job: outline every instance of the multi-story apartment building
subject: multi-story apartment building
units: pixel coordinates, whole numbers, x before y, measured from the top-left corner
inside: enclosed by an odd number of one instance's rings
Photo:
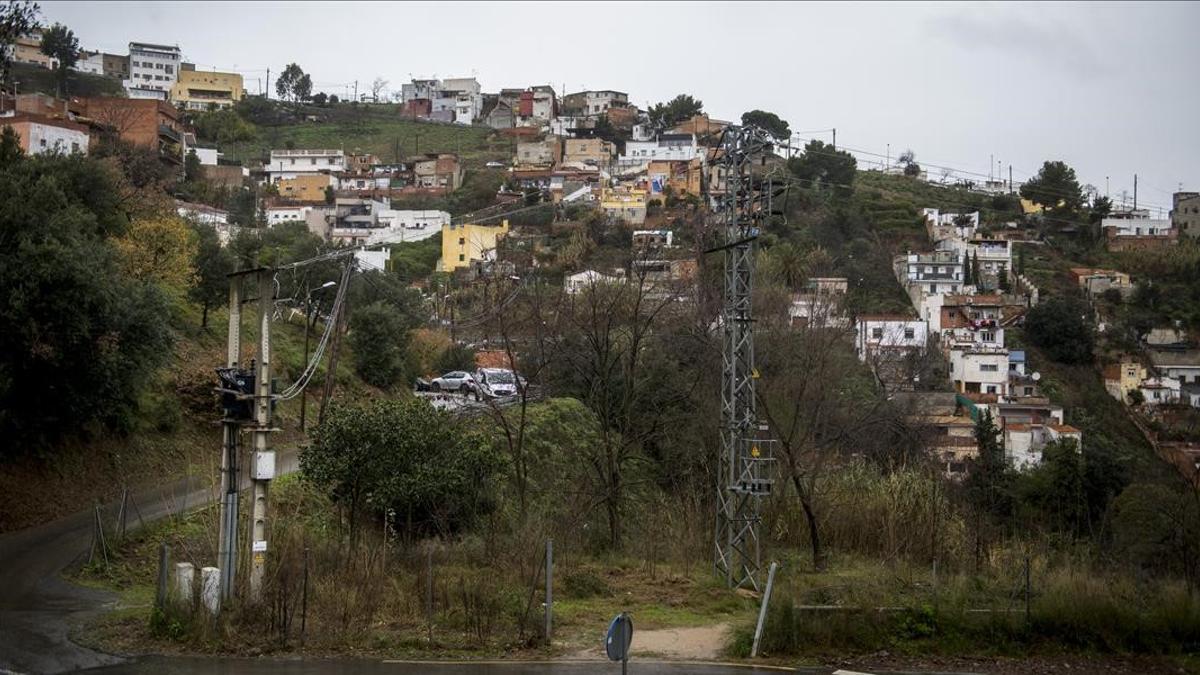
[[[1173,225],[1178,231],[1181,236],[1189,237],[1195,239],[1200,237],[1200,192],[1176,192],[1173,196],[1173,208],[1171,212],[1171,220]]]
[[[915,300],[925,296],[946,293],[959,293],[963,285],[964,266],[961,253],[943,250],[926,253],[909,253],[896,259],[896,267],[897,275]]]
[[[57,67],[57,60],[41,53],[42,31],[39,27],[28,33],[17,37],[13,46],[12,58],[15,62],[31,64],[50,69]]]
[[[124,83],[129,98],[154,98],[165,100],[178,78],[182,64],[180,47],[176,46],[160,45],[148,43],[129,42],[129,78]]]
[[[214,108],[230,108],[244,97],[243,78],[241,74],[212,71],[198,71],[185,64],[176,83],[170,88],[170,101],[177,105],[182,105],[185,109],[202,111]]]

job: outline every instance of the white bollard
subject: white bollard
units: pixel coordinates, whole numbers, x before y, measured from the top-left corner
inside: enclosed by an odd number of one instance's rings
[[[189,562],[177,562],[174,567],[174,583],[172,587],[172,593],[174,601],[180,604],[184,607],[190,610],[193,605],[193,594],[195,570],[194,565]]]
[[[221,585],[220,582],[220,570],[215,567],[204,567],[201,571],[201,605],[213,618],[219,614],[221,601],[220,594]]]

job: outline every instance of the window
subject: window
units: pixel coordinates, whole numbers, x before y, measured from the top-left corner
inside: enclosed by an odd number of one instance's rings
[[[464,254],[460,254],[458,257],[459,261],[465,261],[465,256]]]
[[[995,364],[980,364],[980,372],[997,372],[999,367]]]
[[[912,328],[906,328],[904,332],[905,339],[913,339],[915,336],[915,330]]]
[[[78,142],[72,142],[72,152],[78,153],[80,151],[80,147]]]
[[[994,394],[997,393],[997,387],[995,386],[990,385],[985,388],[987,389],[986,393],[990,394]]]
[[[989,331],[985,331],[980,334],[981,341],[986,342],[995,342],[995,333]]]
[[[1024,387],[1024,395],[1027,396],[1033,396],[1033,387],[1029,386],[1025,386],[1027,387]]]
[[[882,339],[883,335],[883,330],[880,326],[872,329],[872,337],[875,339]]]
[[[460,237],[458,243],[461,246],[465,245],[465,239],[464,237]]]
[[[170,65],[166,65],[164,69],[166,73],[171,74],[174,72],[174,67]]]

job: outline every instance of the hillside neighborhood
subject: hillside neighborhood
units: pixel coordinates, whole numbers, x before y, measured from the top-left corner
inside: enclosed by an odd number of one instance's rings
[[[5,289],[0,428],[12,441],[0,533],[40,525],[87,507],[87,562],[54,572],[120,594],[127,612],[88,625],[100,646],[137,653],[376,655],[381,658],[592,657],[594,623],[630,606],[648,617],[647,653],[710,660],[865,654],[888,666],[926,668],[925,654],[1117,654],[1126,673],[1194,668],[1200,613],[1200,192],[1177,187],[1166,206],[1091,186],[1057,158],[1019,181],[992,163],[986,173],[924,163],[913,150],[872,152],[840,144],[837,129],[800,133],[778,115],[752,106],[737,119],[717,119],[690,93],[639,107],[643,92],[431,75],[320,88],[295,61],[255,79],[188,63],[184,45],[131,41],[123,54],[90,49],[65,26],[32,24],[7,46],[0,95],[0,221]],[[202,474],[221,499],[127,534],[137,485],[191,484]],[[675,644],[676,631],[711,625],[721,646],[694,654]],[[49,472],[43,462],[59,453],[76,458]],[[55,490],[72,496],[48,507],[38,500]],[[119,516],[103,510],[119,494]]]

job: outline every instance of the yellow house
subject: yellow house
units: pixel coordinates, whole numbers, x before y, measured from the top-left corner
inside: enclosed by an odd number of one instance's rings
[[[624,190],[610,190],[606,189],[602,191],[600,203],[601,208],[610,218],[617,219],[633,225],[639,225],[645,223],[647,212],[647,196],[645,191],[636,189]]]
[[[451,272],[459,268],[468,267],[472,261],[494,259],[498,243],[509,231],[509,222],[505,219],[499,226],[472,224],[447,224],[442,231],[442,257],[439,271]]]
[[[243,77],[239,74],[213,71],[202,71],[183,69],[178,73],[178,80],[172,87],[170,93],[170,101],[189,110],[207,110],[214,106],[218,108],[230,107],[242,99],[244,95]]]
[[[1130,393],[1139,389],[1143,380],[1147,377],[1148,373],[1147,369],[1137,362],[1130,359],[1124,359],[1118,364],[1113,364],[1106,367],[1103,372],[1106,389],[1110,395],[1122,402],[1128,402]]]
[[[326,190],[334,184],[334,178],[327,174],[303,174],[290,178],[281,178],[276,183],[280,197],[291,200],[310,202],[324,202],[326,198]]]

